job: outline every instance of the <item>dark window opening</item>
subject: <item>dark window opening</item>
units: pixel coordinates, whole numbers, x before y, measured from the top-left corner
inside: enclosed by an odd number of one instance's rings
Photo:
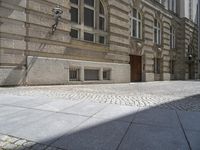
[[[84,40],[88,41],[92,41],[93,43],[94,39],[94,35],[93,34],[84,32]]]
[[[94,11],[90,9],[86,8],[84,8],[84,25],[91,27],[94,27]]]
[[[105,19],[103,17],[99,17],[99,28],[100,30],[104,30],[105,29],[104,25],[105,23]]]
[[[103,36],[99,36],[99,43],[104,44],[105,44],[105,37]]]
[[[104,70],[103,73],[103,80],[110,80],[110,75],[111,73],[110,72],[112,71],[108,70]]]
[[[86,81],[87,81],[99,80],[99,70],[86,69],[85,71],[84,69],[84,76]]]
[[[171,74],[174,74],[175,72],[175,60],[171,60]]]
[[[80,73],[79,69],[70,69],[69,72],[69,77],[70,81],[79,81],[79,71]]]
[[[104,8],[101,2],[100,3],[99,10],[99,14],[104,15]]]
[[[71,21],[77,23],[78,23],[78,9],[73,7],[72,6],[70,11],[71,13]]]
[[[132,35],[133,37],[137,37],[137,24],[136,20],[133,20],[132,24],[133,23],[132,27],[133,25],[132,30]]]
[[[87,5],[94,7],[94,0],[84,0],[84,3]]]
[[[70,36],[73,38],[79,38],[79,34],[78,30],[74,29],[71,29]]]

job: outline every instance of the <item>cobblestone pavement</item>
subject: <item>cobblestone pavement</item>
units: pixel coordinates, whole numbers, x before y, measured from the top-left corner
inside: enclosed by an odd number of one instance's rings
[[[200,81],[165,81],[163,82],[156,82],[140,83],[120,84],[116,84],[84,85],[48,86],[23,87],[11,88],[0,88],[0,94],[11,94],[21,96],[33,96],[55,98],[60,98],[68,100],[86,100],[93,101],[101,103],[105,103],[121,105],[125,105],[143,107],[150,107],[154,106],[166,109],[172,109],[188,111],[200,111]]]
[[[18,87],[0,88],[0,98],[1,102],[0,107],[0,150],[61,150],[73,146],[70,150],[84,147],[89,145],[90,149],[108,149],[105,147],[117,144],[116,139],[121,139],[118,141],[119,146],[116,150],[124,150],[124,146],[130,149],[134,141],[137,149],[141,149],[144,144],[153,146],[152,150],[161,143],[166,150],[171,149],[177,149],[176,146],[180,147],[183,146],[183,149],[199,149],[199,142],[200,130],[199,126],[200,120],[200,81],[166,81],[164,82],[133,83],[127,84],[103,84],[77,85],[43,86]],[[104,141],[104,137],[111,138],[110,142]],[[187,145],[190,145],[194,148],[187,148]],[[158,140],[152,141],[156,136]],[[48,139],[53,139],[53,141],[48,142]],[[99,146],[96,142],[102,143]],[[129,106],[138,106],[136,107],[127,107]],[[96,127],[92,129],[91,125]],[[173,111],[175,110],[183,110],[181,111]],[[117,129],[125,129],[120,131]],[[138,143],[138,139],[142,139]],[[175,148],[167,148],[172,146]],[[131,114],[135,117],[130,117]],[[49,145],[44,144],[49,142]],[[88,127],[86,130],[85,125]]]
[[[46,145],[42,144],[36,143],[35,142],[24,139],[19,138],[11,136],[0,134],[0,150],[62,150],[62,149]]]

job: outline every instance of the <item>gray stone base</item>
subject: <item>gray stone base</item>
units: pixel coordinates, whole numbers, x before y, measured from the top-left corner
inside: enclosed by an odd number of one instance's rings
[[[123,83],[130,82],[130,68],[129,64],[109,63],[98,62],[84,61],[77,60],[61,59],[50,58],[38,57],[34,57],[30,56],[29,58],[28,56],[28,68],[26,84],[31,85],[44,85],[59,84],[88,83]],[[99,70],[99,76],[100,76],[98,81],[85,81],[84,78],[84,69],[94,69]],[[80,81],[69,81],[69,69],[71,68],[78,68],[80,71]],[[103,80],[103,70],[104,70],[108,68],[111,72],[110,80]]]
[[[171,80],[171,75],[168,73],[164,73],[163,75],[163,79],[164,81],[168,81]]]
[[[154,73],[145,73],[145,81],[154,81]]]

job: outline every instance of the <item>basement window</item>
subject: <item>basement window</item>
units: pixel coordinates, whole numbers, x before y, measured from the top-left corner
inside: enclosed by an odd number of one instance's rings
[[[80,75],[80,70],[79,69],[71,68],[69,71],[69,80],[72,81],[79,81],[80,80],[79,75],[80,77],[79,73]]]
[[[85,81],[92,81],[99,80],[99,70],[87,69],[85,69],[84,72]]]
[[[103,80],[110,80],[111,71],[109,70],[104,70],[103,73]]]

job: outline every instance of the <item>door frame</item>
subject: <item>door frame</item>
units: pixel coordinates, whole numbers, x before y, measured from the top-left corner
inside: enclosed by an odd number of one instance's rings
[[[134,55],[130,54],[129,57],[130,57],[130,82],[142,82],[143,80],[143,56],[141,55]],[[140,80],[138,81],[134,81],[132,78],[132,67],[133,63],[132,65],[131,61],[132,63],[131,59],[132,61],[131,56],[132,58],[135,57],[133,56],[140,57]]]

